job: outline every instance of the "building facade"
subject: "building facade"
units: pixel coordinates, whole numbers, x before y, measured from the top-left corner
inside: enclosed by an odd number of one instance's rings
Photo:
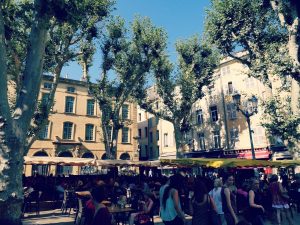
[[[247,68],[237,61],[230,58],[226,58],[220,62],[219,68],[215,72],[213,85],[204,88],[205,97],[195,103],[192,111],[191,132],[187,135],[186,140],[189,145],[189,150],[182,153],[183,157],[233,158],[242,158],[251,159],[252,157],[249,131],[245,116],[241,112],[237,110],[232,97],[235,93],[241,94],[241,104],[240,108],[245,109],[247,108],[251,110],[251,104],[246,101],[254,95],[258,98],[258,106],[257,113],[250,117],[251,128],[255,154],[256,159],[269,159],[271,155],[270,147],[273,143],[268,138],[266,131],[262,125],[263,113],[261,103],[272,95],[271,90],[258,80],[247,75]],[[165,125],[167,122],[149,115],[146,112],[147,117],[143,118],[141,122],[138,118],[138,126],[139,132],[143,133],[147,127],[148,136],[141,136],[139,143],[141,150],[140,157],[149,159],[164,158],[162,146],[165,144],[158,142],[164,139],[164,133],[172,134],[172,139],[174,139],[174,132],[172,124]],[[154,145],[158,145],[160,150],[157,157],[152,157],[149,149],[154,139]],[[148,92],[151,99],[158,99],[157,107],[160,107],[159,97],[155,95],[155,86]],[[176,157],[175,139],[172,147],[167,154]],[[155,139],[155,134],[158,129],[160,140]],[[139,115],[145,113],[138,110]]]
[[[35,141],[28,152],[28,156],[71,157],[106,159],[106,155],[103,141],[101,125],[101,112],[97,103],[88,91],[86,82],[68,79],[64,78],[60,78],[54,98],[54,104],[47,125],[40,135],[38,140]],[[137,117],[137,106],[133,103],[125,103],[121,111],[122,117],[131,121],[130,125],[120,130],[118,138],[118,144],[117,159],[124,159],[137,160],[138,157],[136,135],[137,129],[136,115]],[[46,101],[52,86],[53,76],[43,76],[39,98],[41,102]],[[49,172],[53,174],[63,174],[68,173],[73,174],[77,174],[81,173],[81,168],[63,167],[63,168],[51,166]],[[27,175],[33,174],[36,166],[26,166],[25,173]]]
[[[138,119],[137,117],[138,123],[138,135],[140,156],[140,160],[154,160],[164,158],[176,158],[176,148],[174,136],[174,129],[172,123],[158,118],[142,109],[138,106]]]
[[[237,93],[241,94],[241,104],[240,108],[251,111],[251,104],[248,100],[253,96],[258,97],[258,106],[257,113],[250,117],[250,119],[255,156],[258,159],[269,159],[271,153],[269,149],[270,143],[267,137],[266,131],[262,125],[263,111],[261,107],[261,102],[271,96],[271,90],[256,79],[247,75],[247,69],[240,63],[232,59],[228,58],[221,61],[220,65],[214,76],[214,83],[205,89],[206,94],[204,98],[198,101],[194,104],[193,111],[192,129],[190,138],[196,144],[189,153],[186,154],[187,157],[203,156],[212,157],[244,158],[251,159],[252,157],[249,131],[245,116],[237,109],[233,101],[233,95]]]

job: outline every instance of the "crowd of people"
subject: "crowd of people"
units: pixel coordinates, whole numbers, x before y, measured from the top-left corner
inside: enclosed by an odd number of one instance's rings
[[[77,197],[84,199],[86,210],[90,216],[86,223],[89,225],[109,225],[113,224],[114,219],[107,207],[109,202],[111,204],[126,204],[136,210],[129,215],[128,219],[129,225],[138,224],[150,224],[154,222],[150,219],[156,214],[159,215],[165,225],[182,225],[186,223],[186,215],[192,216],[192,225],[230,225],[241,224],[264,225],[266,220],[272,220],[277,224],[283,224],[284,220],[288,225],[297,224],[293,218],[296,213],[300,213],[300,178],[299,174],[290,180],[286,175],[268,175],[243,179],[239,179],[235,183],[236,174],[224,173],[211,176],[194,176],[183,172],[179,172],[169,177],[163,176],[151,176],[153,177],[141,176],[136,177],[128,176],[118,176],[74,177],[71,179],[60,177],[54,183],[54,187],[56,191],[56,198],[61,198],[65,190],[73,190]],[[30,186],[28,181],[25,183]],[[31,192],[34,188],[30,187]]]

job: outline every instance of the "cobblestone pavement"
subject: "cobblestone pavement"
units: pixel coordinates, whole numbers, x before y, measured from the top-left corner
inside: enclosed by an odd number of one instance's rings
[[[39,216],[37,216],[33,213],[29,214],[25,214],[25,216],[23,220],[23,225],[47,225],[45,224],[54,225],[74,225],[75,214],[72,212],[70,215],[66,214],[62,214],[60,209],[54,209],[56,210],[42,211],[41,211]],[[300,225],[300,213],[295,212],[293,222],[295,223],[292,225]],[[161,225],[163,224],[160,218],[161,217],[156,216],[155,215],[154,220],[155,225]],[[269,221],[265,221],[265,225],[271,225],[276,224],[273,220],[273,222]],[[191,217],[189,217],[187,225],[191,224],[190,221],[191,221]],[[286,222],[285,222],[281,224],[284,225],[290,225]]]

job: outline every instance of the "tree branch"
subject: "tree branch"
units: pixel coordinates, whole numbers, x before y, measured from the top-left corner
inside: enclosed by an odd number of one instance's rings
[[[36,23],[33,23],[30,36],[28,48],[26,59],[25,68],[23,75],[24,79],[22,87],[17,99],[16,109],[14,112],[13,117],[16,122],[16,126],[20,132],[16,134],[18,136],[26,134],[31,122],[32,116],[35,110],[41,82],[42,73],[44,58],[45,49],[47,36],[47,30],[49,22],[49,17],[43,12],[39,12],[43,6],[40,5],[45,4],[42,0],[37,0],[35,4],[38,9],[35,19]],[[23,137],[23,141],[26,136]]]

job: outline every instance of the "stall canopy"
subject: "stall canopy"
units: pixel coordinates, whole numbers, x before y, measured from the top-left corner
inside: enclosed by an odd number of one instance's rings
[[[160,166],[160,161],[141,161],[119,160],[98,160],[91,158],[82,158],[60,157],[34,157],[36,156],[31,157],[25,156],[24,159],[24,164],[27,165],[52,165],[73,166],[139,166],[156,167]]]
[[[80,158],[58,157],[32,157],[24,156],[24,164],[29,165],[45,164],[50,165],[80,166],[134,166],[157,167],[171,166],[182,167],[192,167],[196,166],[216,168],[233,167],[281,167],[296,166],[300,166],[300,160],[293,160],[271,161],[262,160],[240,159],[224,159],[194,158],[172,159],[162,159],[154,161],[142,161],[120,160],[98,160],[91,158]]]
[[[198,166],[215,168],[234,167],[279,167],[296,166],[300,166],[300,160],[295,160],[273,161],[260,160],[244,159],[233,159],[235,158],[227,159],[218,159],[198,158],[187,158],[183,159],[161,159],[161,165],[164,166],[168,166],[189,167]]]

